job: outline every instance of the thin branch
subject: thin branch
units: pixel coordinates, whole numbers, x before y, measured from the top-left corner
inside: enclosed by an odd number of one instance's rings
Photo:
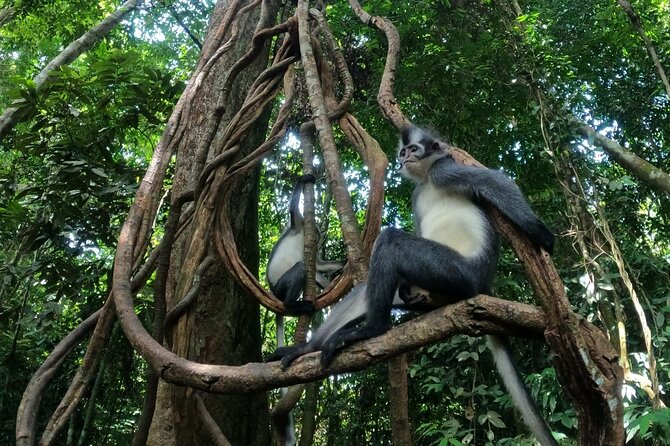
[[[193,278],[191,288],[184,298],[168,312],[163,323],[166,330],[170,328],[187,309],[194,303],[200,292],[200,287],[202,276],[206,270],[213,266],[216,260],[215,256],[208,256],[202,261]]]
[[[289,428],[295,429],[295,426],[291,419],[292,411],[301,398],[305,388],[305,384],[298,384],[288,388],[270,412],[275,440],[276,446],[282,446],[286,444],[287,436]]]
[[[170,14],[180,26],[187,34],[198,48],[202,51],[202,43],[200,40],[190,29],[183,21],[179,14],[176,10],[172,4],[167,4],[166,7]]]
[[[36,420],[42,395],[46,388],[65,358],[90,330],[95,327],[81,365],[59,407],[52,416],[52,420],[59,414],[62,407],[70,406],[74,409],[87,389],[91,378],[104,351],[108,336],[115,318],[113,299],[110,294],[105,305],[84,321],[61,341],[34,374],[24,392],[21,403],[17,412],[16,431],[17,446],[32,446],[35,442],[37,424]],[[150,275],[152,268],[142,268],[142,273],[136,273],[131,282],[131,289],[134,294],[144,286]]]
[[[77,444],[79,446],[83,446],[87,444],[87,442],[91,426],[93,423],[96,401],[100,393],[105,373],[113,355],[113,349],[106,349],[101,363],[90,395],[87,402],[83,425],[80,429],[80,435]],[[111,337],[113,339],[118,336],[118,325],[116,325],[113,330]]]
[[[572,125],[585,137],[604,150],[622,167],[636,177],[662,193],[670,196],[670,175],[661,170],[618,143],[602,134],[574,115],[568,114],[567,117],[568,122]],[[527,82],[542,106],[543,101],[542,99],[545,95],[540,86],[533,80],[531,79]],[[510,0],[516,19],[524,13],[523,12],[517,0]],[[526,28],[526,22],[519,22],[519,25],[522,30]]]
[[[411,124],[400,108],[396,100],[393,92],[400,42],[398,31],[390,21],[381,17],[372,16],[363,9],[357,0],[349,0],[349,4],[362,22],[367,25],[374,27],[385,33],[388,45],[386,61],[377,98],[378,103],[383,114],[388,119],[399,129],[403,129]]]
[[[195,401],[196,409],[201,421],[209,433],[211,438],[216,446],[232,446],[221,430],[218,425],[209,412],[202,398],[198,392],[193,392],[192,396]]]
[[[71,382],[70,386],[49,421],[41,437],[40,444],[45,446],[53,443],[65,426],[68,420],[89,387],[96,375],[97,369],[101,361],[115,321],[114,302],[110,295],[102,309],[94,331],[89,343],[81,365]],[[26,446],[34,444],[25,442]]]
[[[4,26],[6,24],[13,19],[13,18],[15,14],[15,10],[13,6],[6,6],[1,9],[0,10],[0,27]]]
[[[670,83],[653,44],[651,40],[646,33],[642,24],[642,20],[632,7],[629,1],[625,0],[617,0],[618,3],[628,16],[633,27],[641,37],[652,59],[654,65],[658,73],[666,92],[669,100],[670,98]]]
[[[50,79],[51,72],[55,71],[77,59],[80,55],[90,49],[101,39],[106,35],[129,13],[138,7],[139,0],[127,0],[114,12],[101,21],[98,25],[91,29],[79,38],[71,43],[59,54],[47,64],[33,80],[37,93],[41,90]],[[19,119],[16,114],[20,107],[9,106],[0,117],[0,139],[4,138],[13,127],[17,123]]]
[[[648,370],[651,381],[651,389],[653,393],[652,403],[654,408],[666,407],[660,398],[660,393],[658,377],[657,364],[653,348],[652,337],[651,331],[643,308],[625,264],[625,261],[618,244],[610,229],[608,221],[602,208],[598,203],[594,203],[599,217],[599,222],[605,237],[610,247],[612,257],[616,265],[620,276],[628,292],[639,320],[647,353],[648,365]]]
[[[16,427],[16,446],[32,446],[35,442],[38,415],[40,402],[46,388],[58,371],[65,359],[84,339],[96,325],[103,309],[99,309],[80,324],[64,338],[55,347],[31,378],[25,390],[17,412]]]

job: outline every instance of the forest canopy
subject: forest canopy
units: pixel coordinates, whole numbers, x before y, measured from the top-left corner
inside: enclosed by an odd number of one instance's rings
[[[0,0],[0,444],[277,444],[277,426],[287,425],[303,445],[396,444],[439,445],[532,445],[534,441],[514,410],[480,333],[493,329],[525,336],[511,339],[512,350],[529,389],[560,445],[584,444],[587,403],[574,396],[575,381],[592,379],[616,394],[609,409],[621,419],[593,421],[615,438],[619,429],[626,444],[670,445],[669,375],[670,253],[670,4],[667,0],[503,1],[446,0],[399,2],[377,0],[316,2],[180,0],[110,1],[50,0]],[[388,333],[376,352],[386,360],[385,347],[403,355],[375,366],[348,350],[336,371],[362,370],[328,377],[311,358],[283,374],[276,365],[259,365],[277,346],[281,324],[288,345],[307,336],[310,318],[274,317],[285,308],[268,290],[266,267],[270,253],[288,221],[289,200],[295,181],[306,172],[316,175],[314,189],[304,193],[303,214],[319,228],[320,244],[307,232],[306,252],[350,263],[321,295],[309,280],[303,295],[325,308],[365,277],[371,246],[382,227],[414,231],[411,207],[412,184],[399,176],[395,162],[399,127],[409,122],[428,128],[482,164],[514,178],[533,209],[557,236],[553,255],[524,254],[523,243],[506,233],[493,292],[507,303],[484,297],[443,309]],[[576,330],[589,348],[585,368],[597,363],[598,355],[611,359],[613,375],[594,367],[572,382],[556,328]],[[406,349],[406,339],[459,313],[466,320],[472,307],[500,318],[481,328],[444,328],[441,338]],[[553,272],[556,303],[543,297],[542,272],[529,272],[535,259]],[[238,384],[254,391],[241,396],[230,390]],[[394,311],[396,326],[413,315]],[[147,332],[136,333],[130,312]],[[319,91],[324,91],[322,114],[317,110]],[[286,394],[275,388],[298,382]],[[398,64],[388,71],[393,50]],[[517,329],[533,322],[535,332]]]

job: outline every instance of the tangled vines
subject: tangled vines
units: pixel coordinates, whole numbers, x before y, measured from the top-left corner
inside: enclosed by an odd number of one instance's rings
[[[210,32],[192,78],[169,119],[119,235],[112,288],[108,302],[58,345],[29,383],[17,415],[17,445],[32,446],[35,442],[36,418],[41,394],[68,353],[93,330],[84,360],[64,398],[42,434],[41,444],[52,444],[90,384],[100,361],[116,318],[133,347],[150,365],[149,393],[159,379],[200,391],[223,393],[246,393],[315,380],[336,373],[351,371],[457,333],[479,334],[498,333],[544,337],[550,346],[560,381],[575,405],[580,419],[580,444],[621,444],[623,436],[620,390],[622,378],[614,350],[600,331],[571,312],[564,288],[549,256],[538,254],[517,230],[492,210],[501,233],[509,239],[526,270],[544,310],[484,296],[444,308],[393,329],[391,333],[346,348],[329,369],[321,369],[314,355],[309,355],[285,372],[276,364],[252,363],[237,367],[203,364],[188,360],[164,344],[165,331],[175,327],[199,291],[200,275],[213,264],[220,261],[247,293],[268,309],[282,315],[284,305],[263,287],[239,257],[225,205],[231,198],[230,189],[263,159],[285,135],[296,92],[296,64],[300,63],[312,114],[300,128],[305,150],[316,134],[322,153],[329,186],[333,193],[347,251],[348,264],[343,275],[314,299],[316,308],[324,308],[340,298],[353,283],[366,279],[368,255],[380,229],[387,158],[377,142],[347,110],[354,88],[347,66],[321,10],[309,10],[307,0],[299,0],[295,14],[277,25],[269,15],[266,1],[230,0],[223,18]],[[225,75],[216,117],[223,117],[235,77],[257,59],[270,39],[278,39],[273,60],[250,87],[242,105],[223,128],[213,124],[194,158],[192,189],[172,198],[162,241],[154,251],[147,253],[171,158],[178,154],[195,113],[195,99],[207,92],[205,86],[218,61],[240,42],[239,22],[252,12],[258,14],[258,26],[247,51]],[[362,23],[383,32],[389,44],[377,99],[383,115],[400,129],[409,124],[392,93],[400,38],[391,21],[367,14],[356,0],[348,1]],[[342,171],[332,129],[337,123],[368,168],[371,183],[364,227],[360,234]],[[150,335],[139,320],[133,307],[133,296],[154,270],[154,330]],[[263,143],[245,155],[240,149],[258,119],[282,92],[284,101]],[[167,279],[173,245],[188,230],[191,234],[174,292],[178,303],[166,313]],[[193,397],[205,423],[220,444],[225,444],[206,412],[202,399],[195,392]],[[457,151],[454,158],[463,163],[476,164],[466,152]],[[212,239],[215,256],[207,253]]]

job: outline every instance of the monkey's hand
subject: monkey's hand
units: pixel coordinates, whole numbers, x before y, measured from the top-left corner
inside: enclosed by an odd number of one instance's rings
[[[291,316],[311,315],[316,312],[313,302],[309,301],[302,300],[289,303],[285,303],[285,314]]]
[[[405,303],[409,306],[421,306],[426,305],[429,301],[429,296],[428,292],[419,288],[417,288],[411,291],[414,291],[414,293],[410,295],[406,296],[402,298]]]
[[[534,244],[540,248],[542,248],[550,254],[553,254],[554,243],[555,237],[553,233],[541,220],[537,219],[536,221],[529,223],[527,227],[529,236]]]
[[[276,361],[281,359],[281,366],[282,370],[286,370],[294,360],[303,355],[314,351],[310,343],[304,343],[299,345],[282,347],[277,348],[269,357],[265,359],[265,362],[269,362]]]

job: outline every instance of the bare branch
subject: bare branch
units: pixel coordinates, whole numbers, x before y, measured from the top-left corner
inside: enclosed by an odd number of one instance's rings
[[[582,121],[575,117],[571,117],[570,120],[577,128],[583,136],[591,140],[598,146],[602,148],[618,163],[627,171],[645,183],[648,184],[657,190],[670,196],[670,175],[625,148],[615,141],[603,135]]]
[[[388,119],[399,129],[405,128],[411,124],[400,108],[396,100],[393,92],[397,62],[397,57],[400,46],[400,41],[398,32],[394,25],[387,19],[380,17],[372,16],[363,9],[357,0],[349,0],[349,4],[362,22],[369,26],[373,26],[383,32],[387,39],[388,45],[386,61],[377,98],[380,107],[384,116]]]
[[[102,311],[102,308],[91,315],[65,337],[61,340],[34,374],[28,384],[25,390],[17,412],[16,429],[16,438],[17,446],[30,446],[34,445],[37,426],[37,417],[42,396],[46,388],[55,375],[65,359],[72,351],[88,334],[96,325]]]
[[[290,425],[290,418],[291,412],[302,396],[305,389],[305,384],[297,384],[299,385],[292,386],[286,391],[271,411],[271,416],[274,435],[277,446],[282,446],[286,444],[286,430]]]
[[[192,396],[195,401],[197,411],[203,424],[209,433],[213,441],[216,446],[232,446],[208,411],[203,399],[197,392],[193,392]]]
[[[168,312],[165,318],[164,323],[165,330],[166,329],[170,328],[175,322],[193,303],[196,299],[200,291],[200,285],[202,276],[206,270],[214,264],[216,259],[214,256],[207,256],[201,263],[194,276],[191,288],[184,298]]]
[[[82,54],[94,46],[100,39],[106,35],[129,13],[138,7],[139,0],[126,0],[116,11],[105,18],[100,23],[70,44],[58,55],[47,64],[33,80],[35,88],[38,93],[50,79],[50,74],[61,67],[70,63],[76,59]],[[15,114],[20,107],[8,107],[0,117],[0,139],[4,138],[18,121],[18,119]]]
[[[619,272],[621,279],[625,286],[638,317],[643,336],[645,347],[647,351],[647,366],[651,383],[651,390],[653,394],[652,405],[656,409],[666,406],[660,398],[659,381],[657,367],[657,361],[654,353],[651,329],[647,321],[646,315],[627,268],[623,255],[615,238],[610,229],[604,210],[597,201],[594,205],[600,219],[600,224],[602,232],[610,247],[611,256],[615,263]]]
[[[121,323],[131,343],[153,368],[161,372],[161,378],[168,382],[216,393],[245,393],[261,391],[324,378],[329,375],[360,370],[371,364],[443,339],[455,334],[467,334],[475,336],[486,334],[503,334],[513,336],[536,336],[540,339],[545,329],[545,318],[542,310],[530,305],[517,303],[482,295],[432,312],[401,325],[381,336],[354,345],[344,350],[328,369],[320,367],[319,354],[310,354],[299,359],[286,371],[281,370],[279,363],[262,364],[252,363],[237,367],[201,364],[184,359],[163,348],[145,333],[137,317],[128,305],[132,302],[127,295],[117,301]],[[599,330],[574,314],[572,318],[580,330],[591,335]],[[616,358],[603,358],[616,362]],[[123,287],[116,287],[121,292]]]
[[[658,73],[666,92],[669,100],[670,98],[670,83],[653,44],[651,40],[646,33],[642,24],[642,20],[632,7],[629,1],[625,0],[617,0],[618,3],[628,16],[633,27],[641,37],[652,59],[654,65]]]
[[[388,360],[389,389],[390,411],[393,446],[410,446],[412,445],[408,411],[408,391],[407,372],[408,368],[407,359],[407,354],[401,354]]]
[[[202,51],[202,43],[200,40],[190,29],[183,21],[181,17],[172,4],[168,4],[166,7],[170,14],[180,26],[187,34],[198,48]]]
[[[40,445],[49,445],[53,443],[67,422],[70,416],[96,376],[96,372],[104,353],[104,348],[107,344],[115,321],[114,302],[110,296],[101,310],[99,318],[83,359],[82,365],[77,371],[66,393],[45,428],[40,441]],[[25,442],[26,446],[34,444]]]
[[[1,9],[0,10],[0,27],[4,26],[6,24],[13,19],[13,18],[15,14],[15,10],[13,6],[6,6]]]

